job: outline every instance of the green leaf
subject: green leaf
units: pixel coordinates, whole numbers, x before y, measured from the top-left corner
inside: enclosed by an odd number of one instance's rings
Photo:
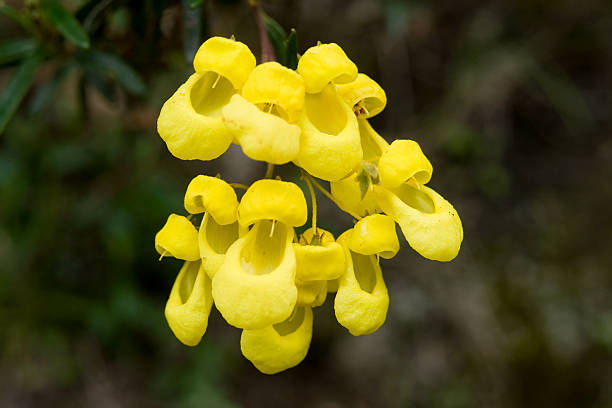
[[[26,94],[34,78],[37,69],[41,61],[39,54],[35,53],[26,59],[20,64],[0,96],[0,134],[4,131],[8,123],[16,111],[19,105]]]
[[[14,40],[10,40],[0,44],[0,64],[4,64],[10,62],[16,61],[33,54],[37,46],[37,42],[32,39],[16,39]]]
[[[90,41],[88,35],[75,17],[71,14],[56,0],[40,0],[40,6],[42,11],[50,21],[66,39],[79,47],[86,49],[90,47]]]
[[[190,7],[195,8],[201,6],[203,4],[204,0],[188,0],[189,2]]]
[[[270,16],[264,13],[263,16],[264,22],[268,36],[273,47],[279,63],[286,66],[285,55],[286,57],[286,48],[285,41],[287,37],[287,34],[280,24]]]
[[[37,87],[32,96],[28,105],[28,111],[30,114],[39,112],[46,108],[53,98],[59,86],[68,73],[72,69],[72,65],[65,65],[55,71],[52,77],[41,85]]]
[[[77,59],[82,64],[85,69],[92,69],[98,72],[109,76],[113,79],[128,92],[137,95],[142,95],[146,90],[146,86],[143,80],[137,72],[128,64],[116,55],[100,51],[86,51],[78,54]]]
[[[285,61],[285,65],[289,68],[293,69],[297,69],[298,61],[297,36],[296,29],[292,28],[289,35],[284,42],[285,46],[285,54],[286,52]]]
[[[24,30],[33,35],[37,32],[37,31],[28,15],[24,14],[13,8],[4,4],[0,4],[0,14],[3,14],[16,22],[21,25]]]
[[[371,185],[371,178],[369,174],[364,170],[362,170],[357,176],[356,178],[359,183],[360,190],[361,196],[361,200],[364,200],[363,199],[369,190]]]

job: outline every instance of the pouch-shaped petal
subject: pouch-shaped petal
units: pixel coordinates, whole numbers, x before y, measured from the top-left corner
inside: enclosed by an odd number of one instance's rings
[[[207,212],[204,216],[198,234],[198,239],[200,255],[202,259],[202,263],[208,275],[212,279],[225,260],[225,255],[230,246],[240,237],[244,235],[249,229],[241,227],[237,221],[230,224],[222,225],[216,222],[214,218]]]
[[[225,260],[213,279],[213,296],[217,308],[229,324],[239,328],[258,329],[283,321],[289,317],[295,305],[297,297],[297,289],[295,285],[295,256],[292,245],[293,228],[278,222],[272,231],[272,221],[262,221],[255,224],[249,232],[230,246],[226,254]]]
[[[219,178],[202,175],[197,175],[188,185],[184,200],[185,209],[192,214],[197,214],[206,212],[210,214],[218,224],[225,225],[230,224],[235,222],[237,218],[237,212],[238,202],[236,194],[233,187]]]
[[[241,337],[241,349],[244,356],[260,371],[265,374],[274,374],[298,365],[305,357],[309,348],[312,336],[313,317],[311,308],[306,306],[295,307],[295,312],[284,322],[256,330],[243,330]]]
[[[291,123],[295,122],[301,113],[304,103],[305,89],[303,79],[298,73],[275,62],[267,62],[257,66],[251,73],[242,90],[242,95],[245,99],[254,104],[264,111],[269,111],[275,113],[282,118]]]
[[[192,223],[185,217],[175,214],[170,214],[165,224],[155,237],[155,248],[158,253],[163,256],[169,256],[188,261],[196,261],[200,259],[200,255],[198,245],[198,232]]]
[[[300,126],[302,130],[299,153],[296,163],[314,176],[325,180],[336,181],[345,177],[355,169],[362,160],[363,154],[360,139],[358,121],[350,108],[339,96],[332,85],[326,87],[319,94],[306,94],[304,111],[300,120]]]
[[[168,324],[175,335],[184,345],[194,346],[199,343],[206,330],[213,301],[211,290],[211,282],[199,261],[195,262],[185,262],[178,275],[173,286],[165,308],[165,314]]]
[[[194,62],[194,68],[196,72],[213,72],[228,79],[235,89],[241,89],[256,64],[256,59],[247,46],[241,42],[221,37],[211,37],[202,44],[195,55]]]
[[[374,214],[363,218],[356,223],[350,236],[347,243],[351,251],[364,255],[379,255],[384,258],[389,259],[396,255],[400,247],[395,228],[395,221],[390,216],[381,214]]]
[[[389,301],[387,289],[382,277],[382,272],[376,256],[359,254],[348,249],[346,240],[350,239],[351,229],[339,237],[338,241],[342,244],[346,252],[347,264],[347,271],[338,281],[338,289],[336,294],[334,306],[336,318],[341,325],[348,329],[351,334],[355,336],[373,333],[385,322]]]
[[[301,282],[296,279],[297,295],[296,305],[303,306],[318,307],[324,303],[327,295],[327,281],[315,281]]]
[[[304,79],[307,93],[319,93],[331,82],[337,84],[342,84],[351,82],[357,77],[358,71],[356,65],[349,59],[341,48],[336,43],[320,44],[309,48],[301,57],[298,62],[297,71]]]
[[[296,271],[296,280],[301,282],[337,279],[345,272],[345,255],[341,246],[335,242],[332,234],[320,228],[317,228],[317,236],[315,239],[313,229],[310,228],[304,232],[299,243],[293,243],[296,259],[297,268]]]
[[[295,184],[278,180],[263,179],[255,182],[250,186],[243,196],[238,207],[238,219],[241,225],[245,226],[249,226],[257,221],[264,220],[275,220],[290,226],[298,227],[304,224],[307,219],[307,204],[302,190]]]
[[[265,161],[275,164],[284,164],[296,158],[300,148],[300,128],[296,125],[289,123],[279,116],[259,110],[256,106],[238,94],[231,97],[230,103],[223,108],[223,118],[224,122],[247,156],[255,160]]]
[[[352,107],[354,112],[358,117],[369,118],[376,115],[382,111],[386,105],[387,101],[385,92],[380,85],[365,74],[359,73],[354,81],[349,83],[337,86],[338,91],[348,105]]]
[[[194,73],[163,105],[157,123],[158,132],[172,154],[176,157],[183,160],[212,160],[225,152],[231,143],[233,137],[231,132],[225,125],[221,117],[221,108],[229,102],[231,95],[236,92],[231,83],[224,77],[218,77],[214,72]]]
[[[395,140],[391,144],[383,153],[378,163],[378,169],[381,186],[392,188],[398,187],[403,184],[409,179],[413,177],[420,184],[425,184],[430,181],[432,175],[433,169],[432,165],[423,153],[417,142],[410,140]]]
[[[360,186],[354,174],[351,174],[350,176],[335,182],[330,182],[331,193],[341,209],[347,212],[351,212],[361,216],[377,213],[381,211],[377,203],[376,198],[372,190],[368,190],[362,200]]]
[[[450,261],[458,254],[463,237],[463,231],[461,221],[457,212],[450,203],[433,190],[425,186],[416,189],[407,184],[394,189],[387,189],[376,185],[374,190],[379,204],[384,212],[393,218],[399,224],[404,236],[411,247],[425,258],[440,261]]]

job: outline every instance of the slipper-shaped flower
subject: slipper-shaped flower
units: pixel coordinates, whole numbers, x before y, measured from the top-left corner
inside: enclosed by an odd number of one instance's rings
[[[463,236],[463,230],[460,218],[453,206],[435,191],[425,186],[421,186],[417,189],[408,184],[404,184],[399,187],[390,189],[379,186],[373,186],[379,204],[383,211],[390,216],[399,224],[403,234],[411,247],[425,258],[440,261],[449,261],[455,258],[459,251]]]
[[[221,119],[221,109],[242,86],[251,70],[255,67],[255,58],[245,44],[220,37],[213,37],[203,44],[195,57],[194,64],[196,71],[163,105],[157,123],[159,134],[166,143],[169,150],[175,157],[185,160],[212,160],[225,152],[233,140],[232,134]]]
[[[345,177],[357,167],[363,158],[363,153],[360,140],[358,121],[350,107],[340,97],[333,85],[328,85],[319,94],[306,94],[305,105],[300,122],[300,126],[302,130],[299,153],[295,162],[315,177],[331,181],[336,181]]]
[[[331,193],[340,208],[344,211],[349,213],[353,213],[359,216],[365,216],[377,213],[381,211],[374,194],[372,190],[368,190],[362,198],[360,185],[355,174],[351,174],[350,176],[338,181],[330,183],[330,187]]]
[[[202,263],[207,274],[212,279],[225,260],[225,256],[230,246],[239,238],[245,235],[248,230],[246,227],[241,227],[237,221],[230,224],[222,225],[216,222],[209,212],[206,212],[202,220],[198,234],[199,249]]]
[[[374,116],[381,112],[386,105],[387,101],[385,92],[380,85],[365,74],[359,73],[356,79],[349,83],[337,86],[338,91],[348,105],[351,106],[356,116],[360,118],[369,118]]]
[[[175,214],[170,214],[165,224],[155,237],[155,249],[162,257],[169,256],[188,261],[195,261],[200,259],[200,255],[198,245],[198,232],[192,223],[186,217]]]
[[[299,243],[292,243],[295,251],[297,265],[296,278],[296,282],[323,281],[336,279],[344,273],[345,269],[345,255],[341,246],[335,242],[333,235],[327,231],[317,227],[316,237],[312,228],[309,228],[303,233]]]
[[[281,65],[276,62],[268,62],[259,65],[253,70],[244,85],[241,96],[236,94],[232,97],[229,104],[223,108],[223,116],[225,124],[232,132],[234,137],[241,146],[245,154],[252,159],[270,162],[276,164],[283,164],[292,160],[297,156],[300,146],[300,128],[295,123],[301,114],[304,104],[304,86],[303,79],[296,72]]]
[[[395,188],[407,182],[412,178],[419,184],[427,184],[430,180],[432,175],[433,169],[432,165],[422,151],[417,142],[410,140],[395,140],[391,144],[382,154],[378,162],[378,171],[381,185],[390,188]]]
[[[309,48],[301,57],[298,62],[297,71],[303,77],[307,93],[320,93],[329,83],[338,84],[345,84],[353,81],[356,79],[358,72],[356,65],[349,59],[341,48],[336,43],[320,44]]]
[[[389,145],[383,137],[374,130],[367,119],[358,119],[360,137],[363,153],[363,160],[368,161],[373,163],[377,163],[384,151],[388,149]]]
[[[185,262],[178,275],[173,286],[165,308],[165,314],[168,324],[175,335],[184,345],[194,346],[199,343],[206,330],[213,301],[211,290],[211,282],[200,262]]]
[[[199,214],[205,212],[209,213],[214,219],[217,224],[224,225],[234,223],[237,218],[237,212],[238,202],[236,194],[233,187],[219,178],[202,175],[199,175],[192,179],[188,186],[184,199],[184,205],[186,210],[192,214]]]
[[[296,306],[303,306],[318,307],[324,303],[327,295],[327,281],[316,280],[314,281],[301,282],[296,280],[297,294]]]
[[[312,337],[313,317],[311,308],[307,306],[296,307],[296,309],[288,319],[280,323],[256,330],[243,330],[241,337],[241,349],[244,356],[260,371],[265,374],[274,374],[298,365],[306,357]]]
[[[213,295],[217,307],[228,323],[237,327],[251,329],[259,329],[282,321],[288,318],[293,310],[297,297],[297,289],[295,285],[296,259],[292,244],[294,236],[293,227],[305,224],[307,217],[307,208],[303,193],[296,184],[275,180],[264,179],[253,183],[245,193],[238,207],[238,219],[240,224],[245,227],[255,224],[250,231],[231,245],[227,251],[224,263],[213,278]]]
[[[353,231],[348,240],[347,245],[351,251],[364,255],[378,255],[387,259],[393,258],[397,253],[400,247],[395,228],[395,221],[387,215],[379,214],[374,214],[363,218],[357,222],[353,228]]]
[[[347,268],[345,273],[338,281],[338,288],[334,304],[336,318],[341,325],[348,329],[352,335],[357,336],[372,333],[378,329],[385,321],[389,303],[389,298],[386,286],[383,280],[381,269],[376,255],[364,255],[354,252],[348,248],[348,242],[353,231],[352,229],[345,232],[338,238],[338,242],[344,247],[347,261]]]

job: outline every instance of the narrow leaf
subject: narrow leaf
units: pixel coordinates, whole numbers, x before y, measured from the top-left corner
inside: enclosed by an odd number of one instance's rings
[[[21,25],[24,30],[29,33],[33,35],[37,32],[36,28],[35,28],[33,23],[29,16],[9,6],[4,4],[0,4],[0,14],[3,14],[16,22]]]
[[[143,94],[146,90],[146,86],[143,80],[137,72],[128,64],[116,55],[100,51],[88,51],[80,53],[77,57],[79,61],[86,69],[92,69],[109,76],[115,80],[120,86],[130,93],[137,95]]]
[[[189,0],[189,3],[190,7],[194,8],[198,7],[202,5],[204,0]]]
[[[285,41],[287,37],[287,34],[280,24],[267,14],[263,14],[264,22],[268,36],[273,47],[279,63],[286,65],[285,57],[286,55],[286,50]]]
[[[79,47],[87,49],[90,45],[90,41],[88,35],[75,17],[71,14],[56,0],[40,0],[40,6],[42,11],[51,22],[65,38]]]
[[[10,62],[22,59],[30,55],[32,55],[37,46],[37,42],[32,39],[17,39],[13,40],[10,40],[0,44],[0,64],[4,64]]]
[[[52,77],[41,85],[37,87],[32,96],[28,105],[28,111],[30,114],[39,112],[46,108],[52,100],[64,78],[65,78],[72,67],[71,65],[65,65],[55,71]]]
[[[289,68],[293,69],[297,69],[298,61],[297,36],[296,30],[292,28],[288,37],[286,38],[285,43],[286,54],[285,61],[285,65]]]
[[[358,174],[357,179],[358,183],[359,182],[360,191],[361,195],[361,199],[362,201],[365,196],[370,188],[371,182],[371,178],[367,172],[363,170]]]
[[[16,111],[19,105],[26,94],[34,78],[37,69],[41,61],[40,56],[36,53],[26,59],[20,64],[7,85],[0,95],[0,135],[4,131],[8,123]]]

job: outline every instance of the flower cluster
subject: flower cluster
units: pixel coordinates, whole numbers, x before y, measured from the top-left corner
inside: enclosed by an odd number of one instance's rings
[[[389,299],[378,258],[393,258],[399,250],[396,222],[411,247],[428,259],[450,261],[457,255],[464,234],[456,209],[427,185],[434,169],[415,141],[398,139],[389,145],[370,125],[367,119],[382,111],[386,104],[385,92],[377,83],[359,71],[337,44],[320,44],[307,50],[300,58],[296,71],[274,62],[258,64],[247,46],[232,39],[214,37],[203,43],[194,59],[195,72],[163,106],[158,121],[158,131],[171,153],[181,159],[211,160],[223,154],[232,142],[240,145],[249,158],[275,164],[292,162],[301,168],[312,199],[312,227],[298,235],[294,229],[307,223],[307,202],[299,185],[277,179],[261,179],[246,188],[239,201],[234,186],[216,177],[197,175],[189,184],[183,201],[190,218],[172,214],[155,238],[155,247],[161,256],[171,256],[185,261],[171,290],[165,312],[169,326],[180,341],[194,347],[205,333],[213,302],[228,324],[242,329],[241,352],[263,373],[273,374],[294,366],[305,358],[312,336],[313,308],[324,303],[328,293],[335,293],[334,308],[337,321],[355,336],[374,332],[385,322]],[[313,184],[358,221],[336,239],[331,233],[316,226],[316,202]],[[330,182],[329,193],[316,178]]]

